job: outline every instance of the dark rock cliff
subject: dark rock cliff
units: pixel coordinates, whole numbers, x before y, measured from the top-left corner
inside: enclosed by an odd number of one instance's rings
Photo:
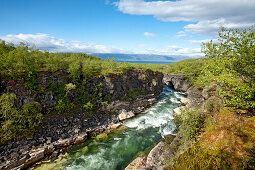
[[[53,112],[58,99],[55,91],[49,87],[53,84],[55,86],[71,82],[68,73],[64,70],[60,70],[54,73],[44,72],[39,72],[36,78],[36,84],[37,90],[35,91],[28,88],[28,82],[24,79],[1,81],[0,89],[2,94],[4,92],[11,93],[15,93],[17,97],[16,103],[17,107],[35,100],[41,103],[45,117],[38,130],[34,135],[33,138],[27,138],[21,137],[4,145],[0,146],[0,169],[10,169],[15,168],[22,169],[26,168],[43,159],[54,158],[59,154],[59,150],[64,147],[82,142],[86,139],[89,134],[96,132],[101,132],[118,122],[141,112],[147,107],[154,103],[159,95],[163,88],[163,74],[159,72],[154,72],[149,70],[145,71],[141,70],[128,70],[122,74],[111,74],[107,76],[94,77],[88,81],[84,87],[87,94],[92,94],[94,87],[101,83],[102,93],[103,97],[109,94],[110,98],[110,103],[107,105],[101,105],[96,114],[92,116],[87,114],[82,108],[77,108],[73,110],[71,115],[62,114],[48,115],[52,110]],[[77,89],[72,91],[68,94],[68,98],[75,103],[79,104],[77,97]],[[133,96],[132,100],[126,99],[130,94],[130,92],[135,90],[139,90],[139,95]]]

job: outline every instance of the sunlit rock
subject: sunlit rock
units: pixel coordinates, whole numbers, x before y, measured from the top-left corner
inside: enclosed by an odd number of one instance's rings
[[[120,121],[130,118],[135,116],[135,114],[131,111],[128,112],[124,109],[122,109],[121,112],[118,117]]]

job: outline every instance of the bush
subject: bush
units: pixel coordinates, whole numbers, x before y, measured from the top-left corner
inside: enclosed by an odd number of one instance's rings
[[[214,112],[219,112],[223,106],[223,102],[222,101],[219,97],[213,96],[211,97],[207,100],[206,101],[204,105],[204,111],[207,112],[211,112],[209,113]]]
[[[174,120],[173,120],[179,128],[179,133],[183,139],[183,142],[187,142],[195,138],[197,133],[200,129],[202,127],[204,118],[201,114],[201,112],[199,108],[195,108],[189,109],[188,108],[181,110],[181,113],[179,114],[174,114]]]
[[[31,102],[26,104],[21,107],[23,108],[18,109],[14,107],[16,96],[15,94],[5,94],[5,93],[1,95],[0,100],[0,110],[1,130],[0,135],[1,139],[0,143],[4,143],[9,140],[14,139],[17,135],[21,134],[24,136],[29,136],[33,135],[34,132],[41,122],[44,116],[40,113],[41,109],[41,105],[37,102]]]
[[[134,88],[129,89],[128,94],[127,92],[126,97],[125,95],[123,99],[126,100],[134,101],[138,96],[143,94],[143,90],[142,92],[141,88],[135,88],[133,89]]]

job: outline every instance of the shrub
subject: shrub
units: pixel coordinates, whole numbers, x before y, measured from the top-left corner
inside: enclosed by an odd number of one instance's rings
[[[66,84],[65,89],[67,93],[68,91],[76,89],[76,85],[72,83],[68,83],[70,84]]]
[[[221,99],[219,97],[213,96],[211,97],[207,100],[206,101],[204,105],[204,111],[207,112],[219,112],[222,107],[223,107],[223,103]]]
[[[130,89],[129,89],[128,93],[127,93],[125,97],[124,95],[124,100],[127,100],[134,101],[138,96],[143,94],[143,90],[142,92],[141,88],[132,88]]]
[[[28,103],[22,106],[22,110],[20,112],[20,118],[21,116],[20,122],[23,126],[23,131],[28,135],[32,135],[41,122],[43,118],[43,115],[40,113],[42,109],[41,104],[37,102],[33,101],[33,102]]]
[[[24,136],[29,136],[33,135],[34,132],[41,122],[43,118],[43,115],[39,112],[41,112],[41,105],[37,102],[31,102],[26,104],[21,107],[23,108],[18,109],[14,107],[14,103],[16,98],[16,94],[5,94],[5,93],[1,95],[0,100],[0,108],[1,128],[0,135],[1,139],[0,143],[4,143],[7,141],[15,138],[18,134],[22,134]]]
[[[179,133],[183,139],[183,142],[187,142],[195,138],[197,133],[200,129],[202,127],[204,118],[201,114],[201,112],[200,108],[194,108],[190,109],[186,108],[187,109],[182,109],[180,114],[174,114],[174,120],[173,120],[179,128]]]
[[[75,104],[71,102],[69,102],[67,98],[63,98],[65,99],[59,99],[56,105],[55,106],[56,111],[59,113],[70,112],[71,110],[71,109],[75,108]]]

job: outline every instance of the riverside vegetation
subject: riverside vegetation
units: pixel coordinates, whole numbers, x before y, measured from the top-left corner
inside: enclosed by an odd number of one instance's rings
[[[208,94],[211,89],[215,89],[216,93],[205,101],[203,105],[191,110],[184,110],[182,114],[176,115],[175,120],[179,127],[186,126],[180,135],[182,137],[181,142],[190,144],[188,148],[176,158],[172,158],[174,163],[168,168],[172,169],[255,169],[255,145],[255,121],[254,117],[255,101],[255,32],[254,27],[247,30],[226,30],[223,27],[219,33],[219,41],[216,43],[210,42],[202,45],[202,49],[206,56],[206,58],[186,60],[171,64],[148,64],[118,63],[109,58],[105,60],[89,55],[82,53],[58,53],[42,52],[36,49],[29,48],[26,44],[15,46],[1,41],[0,46],[0,73],[1,79],[6,79],[11,81],[20,78],[24,78],[28,81],[27,86],[31,91],[42,91],[46,89],[38,89],[35,78],[40,71],[48,71],[53,73],[61,69],[67,69],[72,82],[66,82],[56,87],[53,82],[50,87],[58,94],[57,104],[51,114],[63,114],[64,111],[77,108],[82,108],[92,115],[99,106],[99,103],[108,103],[110,96],[102,96],[101,85],[97,85],[91,95],[83,88],[91,78],[109,74],[121,74],[132,68],[157,71],[165,73],[181,74],[185,74],[194,87],[203,89],[203,94]],[[32,136],[46,115],[42,113],[40,103],[32,102],[18,107],[15,102],[15,94],[1,94],[0,101],[0,119],[1,127],[0,136],[2,144],[10,140],[14,139],[19,135]],[[79,105],[69,100],[68,96],[73,89],[79,89],[78,93]],[[133,100],[135,96],[143,93],[138,88],[128,94],[125,100]]]
[[[179,135],[186,148],[177,156],[170,161],[173,161],[169,169],[255,169],[255,118],[254,116],[255,102],[255,30],[252,26],[249,30],[226,29],[222,27],[219,36],[218,42],[214,43],[212,41],[202,44],[202,50],[205,54],[207,58],[202,67],[198,69],[198,74],[194,77],[190,76],[193,86],[198,89],[202,89],[201,95],[206,99],[203,105],[192,109],[184,109],[181,114],[175,116],[176,123],[180,126]]]

